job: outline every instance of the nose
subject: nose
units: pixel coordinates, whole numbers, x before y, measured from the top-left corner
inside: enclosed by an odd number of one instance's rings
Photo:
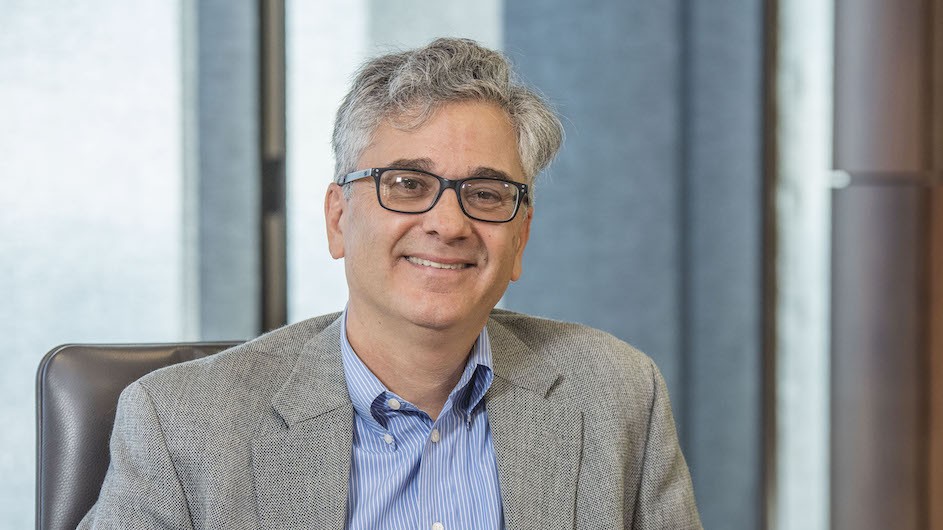
[[[469,235],[471,227],[471,219],[466,216],[459,205],[458,196],[454,189],[446,189],[433,208],[423,215],[423,227],[427,233],[435,234],[445,240],[461,239]]]

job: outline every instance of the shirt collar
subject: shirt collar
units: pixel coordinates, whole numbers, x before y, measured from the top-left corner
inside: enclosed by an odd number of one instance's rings
[[[454,408],[466,421],[470,421],[472,413],[481,402],[493,379],[492,351],[486,326],[484,327],[473,346],[460,379],[451,392],[443,409],[443,414]],[[386,418],[377,418],[371,410],[371,405],[386,394],[394,396],[357,356],[349,342],[346,330],[347,309],[345,308],[340,324],[340,343],[344,373],[350,397],[356,413],[363,419],[385,430]]]

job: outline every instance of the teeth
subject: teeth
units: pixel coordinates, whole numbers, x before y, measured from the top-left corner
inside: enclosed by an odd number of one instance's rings
[[[423,266],[441,269],[445,269],[454,270],[461,269],[468,266],[465,264],[445,264],[409,256],[405,259],[411,263]]]

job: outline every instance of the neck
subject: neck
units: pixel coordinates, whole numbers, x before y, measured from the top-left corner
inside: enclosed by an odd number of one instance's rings
[[[431,329],[403,323],[385,318],[372,318],[359,313],[353,306],[349,306],[347,312],[347,339],[359,358],[387,388],[416,406],[435,420],[444,406],[449,394],[461,377],[471,350],[485,323],[452,330]]]

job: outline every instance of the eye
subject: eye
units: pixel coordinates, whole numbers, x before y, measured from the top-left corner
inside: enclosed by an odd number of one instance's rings
[[[471,198],[479,202],[488,202],[499,201],[502,199],[498,194],[491,190],[483,189],[474,190]]]
[[[403,189],[414,191],[419,189],[423,187],[423,183],[417,180],[404,177],[400,177],[396,183],[400,187],[405,188]]]
[[[414,177],[407,175],[397,175],[390,184],[391,192],[398,194],[416,196],[423,195],[430,192],[430,183],[424,179]]]
[[[463,199],[470,207],[478,209],[487,209],[502,208],[508,205],[514,205],[517,193],[517,189],[510,184],[506,182],[494,179],[477,179],[465,182],[462,191]]]
[[[423,201],[435,196],[438,190],[438,180],[427,174],[406,170],[390,170],[382,174],[381,181],[381,195],[392,203],[419,200]]]

